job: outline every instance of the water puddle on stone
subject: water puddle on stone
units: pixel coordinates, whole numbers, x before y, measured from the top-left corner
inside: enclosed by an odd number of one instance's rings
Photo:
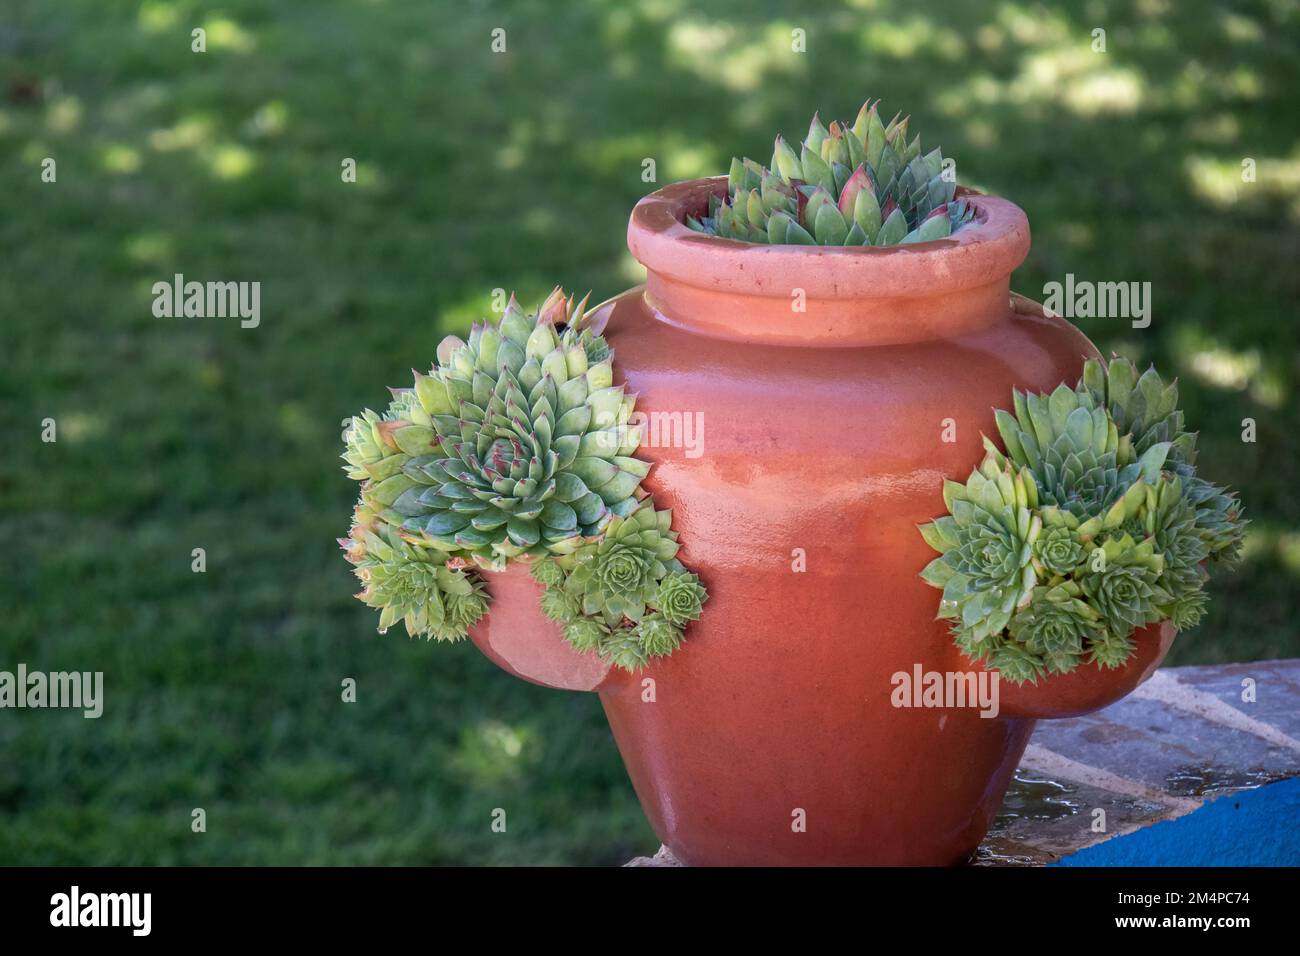
[[[1189,765],[1177,769],[1167,776],[1165,790],[1178,796],[1211,797],[1227,792],[1256,788],[1286,777],[1286,772],[1270,772],[1258,769],[1230,769]]]
[[[999,832],[1016,820],[1051,820],[1079,813],[1083,806],[1071,798],[1076,791],[1072,786],[1039,775],[1017,770],[1003,802],[1002,807],[991,828],[991,832]]]

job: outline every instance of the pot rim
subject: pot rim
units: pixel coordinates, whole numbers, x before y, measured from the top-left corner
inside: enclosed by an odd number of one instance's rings
[[[685,225],[686,216],[706,209],[709,194],[725,195],[727,179],[721,176],[674,183],[641,199],[632,212],[627,235],[630,252],[648,271],[694,286],[716,291],[788,298],[792,284],[803,288],[809,298],[836,300],[930,296],[981,286],[1008,276],[1025,260],[1030,246],[1030,228],[1025,212],[1009,200],[960,187],[956,194],[973,205],[977,216],[950,237],[922,243],[885,247],[773,246],[703,235]]]

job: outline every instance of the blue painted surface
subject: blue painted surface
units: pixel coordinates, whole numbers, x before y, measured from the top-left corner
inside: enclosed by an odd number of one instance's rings
[[[1184,817],[1151,825],[1129,835],[1114,838],[1059,860],[1057,866],[1300,866],[1300,776],[1249,790],[1222,795]]]

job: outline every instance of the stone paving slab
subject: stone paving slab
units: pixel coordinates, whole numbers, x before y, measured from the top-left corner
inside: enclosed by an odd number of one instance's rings
[[[994,826],[972,862],[978,865],[1041,865],[1163,821],[1186,816],[1209,800],[1300,775],[1300,658],[1235,664],[1162,669],[1129,697],[1096,714],[1065,720],[1039,722]],[[665,847],[652,857],[638,857],[627,866],[681,866]]]

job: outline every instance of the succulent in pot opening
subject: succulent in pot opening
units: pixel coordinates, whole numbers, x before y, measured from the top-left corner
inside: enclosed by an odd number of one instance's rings
[[[706,216],[687,218],[688,226],[706,234],[758,243],[851,246],[889,246],[944,238],[973,218],[974,210],[963,200],[954,200],[956,180],[946,168],[939,147],[922,155],[919,134],[907,141],[909,118],[896,115],[887,125],[880,120],[879,102],[866,101],[853,124],[834,121],[827,127],[815,114],[798,152],[778,134],[769,168],[749,159],[732,158],[726,198],[712,196]]]

